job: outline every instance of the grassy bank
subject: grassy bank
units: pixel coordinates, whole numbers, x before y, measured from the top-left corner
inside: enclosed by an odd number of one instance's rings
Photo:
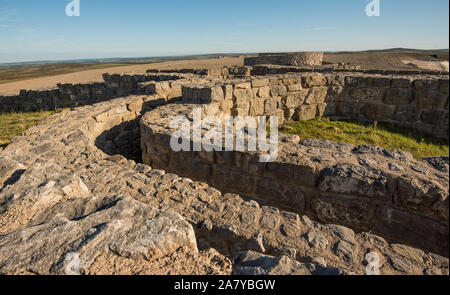
[[[12,138],[19,135],[26,130],[31,127],[35,125],[39,121],[49,116],[54,114],[59,111],[43,111],[39,112],[13,113],[4,114],[0,114],[0,147],[6,147],[10,142]]]
[[[393,126],[389,124],[375,123],[371,124],[351,121],[331,121],[325,118],[315,120],[296,122],[291,122],[282,128],[281,132],[299,135],[301,139],[310,138],[329,140],[354,144],[355,146],[364,145],[373,145],[382,147],[388,149],[397,149],[410,152],[417,159],[434,156],[449,156],[449,146],[448,142],[431,137],[418,135],[415,131]]]

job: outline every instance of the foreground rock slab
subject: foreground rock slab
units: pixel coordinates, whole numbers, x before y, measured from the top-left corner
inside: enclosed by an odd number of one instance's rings
[[[95,213],[69,220],[64,215],[64,207],[57,208],[62,210],[60,214],[54,211],[55,216],[45,224],[31,227],[8,234],[0,237],[0,250],[2,254],[0,258],[1,272],[5,274],[19,274],[23,273],[46,274],[67,274],[76,256],[78,270],[82,273],[100,256],[106,253],[111,252],[121,257],[135,259],[144,259],[150,262],[174,252],[181,247],[185,247],[196,254],[197,250],[195,235],[191,225],[177,213],[167,211],[163,212],[134,200],[130,198],[120,197],[115,197],[107,200],[102,200],[96,204],[91,199],[84,202],[68,202],[64,204],[75,210],[83,210],[76,205],[93,206],[103,204]]]

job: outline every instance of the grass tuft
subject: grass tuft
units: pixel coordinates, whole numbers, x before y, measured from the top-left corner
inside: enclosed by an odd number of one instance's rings
[[[4,148],[9,144],[12,138],[21,134],[26,130],[35,125],[39,121],[60,111],[41,111],[39,112],[8,113],[0,114],[0,147]]]
[[[373,122],[375,123],[365,123],[354,121],[332,121],[326,118],[319,118],[317,119],[308,121],[292,122],[287,123],[280,131],[286,133],[299,135],[301,139],[311,138],[349,143],[356,146],[365,145],[379,146],[388,149],[395,149],[409,152],[417,159],[435,156],[449,156],[449,145],[448,141],[438,139],[433,137],[420,135],[415,131],[404,128],[393,126],[392,124]]]

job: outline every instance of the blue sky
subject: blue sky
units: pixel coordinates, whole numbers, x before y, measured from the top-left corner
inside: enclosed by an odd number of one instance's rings
[[[68,17],[64,10],[70,0],[0,0],[0,62],[7,62],[88,58],[158,56],[211,53],[323,50],[329,51],[374,49],[400,47],[432,49],[449,47],[449,0],[381,0],[381,16],[369,18],[365,13],[365,7],[371,0],[229,0],[225,1],[183,0],[158,1],[148,0],[80,0],[81,12],[80,17]]]

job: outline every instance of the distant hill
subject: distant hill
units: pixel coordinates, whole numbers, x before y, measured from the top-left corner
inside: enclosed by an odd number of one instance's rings
[[[255,53],[216,53],[214,54],[186,55],[187,56],[165,56],[147,57],[125,58],[118,57],[116,58],[79,59],[69,60],[41,61],[20,62],[12,63],[0,63],[0,68],[7,68],[42,65],[53,64],[77,64],[81,63],[88,64],[118,64],[123,65],[142,64],[162,62],[167,61],[204,59],[213,58],[217,58],[221,56],[232,56],[255,55]],[[389,49],[372,50],[360,51],[341,51],[337,52],[331,51],[325,53],[329,56],[340,55],[357,55],[366,56],[363,54],[406,54],[424,58],[429,57],[436,58],[442,60],[449,60],[449,49],[424,50],[420,49],[396,48]]]
[[[218,53],[216,54],[188,55],[186,56],[172,56],[150,57],[123,58],[119,57],[115,58],[85,59],[66,60],[44,61],[17,62],[15,63],[0,63],[0,68],[24,67],[29,66],[33,66],[53,64],[77,64],[81,63],[88,64],[119,64],[123,65],[142,64],[155,63],[160,62],[182,60],[193,60],[200,59],[217,58],[221,56],[239,56],[244,54],[234,54]]]
[[[449,49],[436,49],[428,50],[420,49],[400,48],[391,48],[389,49],[370,50],[360,51],[349,51],[329,52],[332,53],[414,53],[430,55],[437,54],[449,54]]]
[[[346,51],[340,52],[326,52],[324,58],[324,63],[347,63],[360,66],[365,69],[406,70],[422,68],[424,69],[445,70],[448,68],[449,54],[449,49],[426,50],[401,48],[392,48],[393,49],[359,51],[357,52]]]

